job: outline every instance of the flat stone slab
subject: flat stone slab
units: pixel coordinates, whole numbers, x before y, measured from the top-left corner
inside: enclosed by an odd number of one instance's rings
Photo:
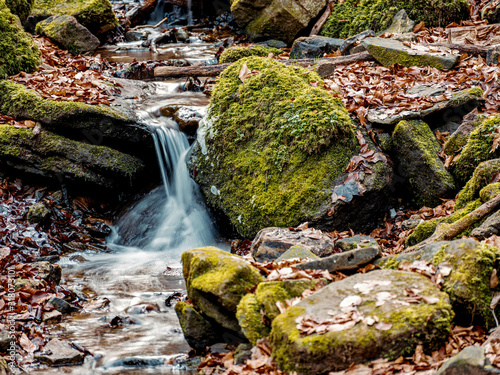
[[[460,56],[452,54],[447,49],[435,47],[430,48],[420,45],[409,47],[402,43],[396,40],[376,37],[364,39],[361,43],[377,61],[386,67],[388,67],[396,63],[407,67],[416,66],[428,66],[440,69],[450,69],[458,63]]]
[[[381,252],[380,246],[371,246],[369,247],[356,249],[347,251],[316,260],[296,265],[297,268],[302,269],[314,269],[327,270],[330,272],[336,272],[356,269],[361,266],[368,263],[377,257],[380,256]]]
[[[416,273],[390,270],[378,270],[364,274],[358,274],[330,284],[277,316],[272,325],[271,342],[274,359],[282,371],[290,372],[295,371],[300,374],[318,375],[345,369],[353,364],[358,364],[382,357],[392,359],[413,354],[417,345],[423,345],[428,351],[439,347],[448,336],[453,315],[447,294],[442,292],[426,277]],[[413,302],[409,302],[408,297],[411,293],[416,297],[412,297]],[[323,326],[325,330],[318,333],[319,326]]]
[[[67,342],[60,341],[59,339],[52,339],[48,344],[44,346],[42,354],[35,355],[36,359],[51,366],[57,366],[78,365],[83,363],[84,354],[77,350],[72,348]]]

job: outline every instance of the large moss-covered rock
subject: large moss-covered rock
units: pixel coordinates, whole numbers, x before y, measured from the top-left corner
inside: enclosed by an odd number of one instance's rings
[[[379,32],[387,28],[391,25],[394,16],[402,9],[406,10],[409,17],[416,22],[424,21],[426,26],[445,26],[454,21],[458,22],[469,17],[468,12],[468,2],[465,0],[439,0],[431,2],[423,0],[348,0],[335,3],[332,13],[323,27],[321,31],[321,35],[333,37],[348,37],[369,29]]]
[[[99,39],[90,32],[87,28],[83,26],[72,16],[66,15],[60,16],[52,16],[43,21],[39,22],[36,26],[36,33],[47,37],[69,51],[70,53],[75,54],[91,53],[95,51],[100,44]]]
[[[12,14],[5,4],[4,0],[0,0],[0,80],[7,76],[16,74],[21,71],[30,72],[35,71],[40,63],[40,58],[41,54],[30,35],[26,33],[18,23],[19,21],[16,16]]]
[[[422,121],[401,121],[394,130],[393,137],[396,149],[396,154],[401,167],[401,171],[404,177],[408,178],[411,189],[417,203],[421,205],[433,206],[439,203],[439,198],[447,197],[445,196],[454,189],[454,183],[453,178],[445,168],[438,155],[441,148],[434,135],[427,124]]]
[[[411,355],[418,344],[430,351],[438,347],[448,336],[453,316],[448,296],[442,292],[427,278],[420,274],[389,270],[380,270],[364,274],[357,274],[329,285],[290,308],[284,313],[276,317],[272,324],[271,341],[273,357],[281,370],[289,372],[293,371],[310,374],[321,374],[346,369],[353,363],[360,364],[376,358],[384,357],[394,359],[402,355]],[[361,296],[361,302],[356,308],[366,317],[377,317],[380,322],[388,323],[387,330],[378,330],[376,325],[369,326],[362,321],[342,331],[302,336],[297,327],[297,318],[308,316],[317,321],[325,321],[332,318],[332,314],[341,312],[340,304],[346,297]],[[418,289],[420,295],[438,299],[434,305],[421,301],[415,304],[400,303],[406,298],[405,289],[409,287]],[[389,296],[382,305],[376,306],[379,294]],[[368,293],[364,285],[372,287]]]
[[[236,316],[244,334],[253,345],[257,340],[269,335],[272,322],[280,313],[276,303],[280,302],[284,305],[285,301],[300,296],[305,290],[313,288],[324,281],[318,280],[304,280],[267,281],[259,284],[254,294],[247,294],[240,302],[237,308]]]
[[[28,89],[24,86],[4,79],[0,84],[0,112],[18,119],[28,119],[39,122],[46,127],[60,134],[77,139],[83,139],[97,145],[108,145],[120,150],[136,155],[143,155],[152,145],[150,133],[145,127],[138,125],[132,113],[105,105],[90,105],[78,102],[56,101],[44,99],[35,91]]]
[[[496,174],[500,172],[500,159],[495,159],[491,160],[485,161],[478,165],[471,177],[462,190],[458,193],[455,209],[459,209],[466,206],[470,202],[478,198],[483,188],[489,185]],[[489,197],[488,192],[489,189],[484,191],[484,196],[483,203]],[[492,186],[493,192],[495,191],[494,186]]]
[[[34,0],[5,0],[5,3],[12,13],[18,16],[23,23],[30,13],[33,6]]]
[[[263,280],[259,271],[242,258],[213,247],[206,247],[185,251],[182,256],[183,270],[188,296],[201,312],[225,328],[239,333],[240,329],[235,316],[237,306],[242,298]]]
[[[191,347],[197,350],[202,350],[207,347],[222,341],[221,334],[223,332],[218,331],[216,327],[204,317],[191,305],[185,302],[181,301],[175,305],[175,311],[179,320],[185,339]]]
[[[452,268],[451,273],[445,278],[442,290],[448,294],[454,310],[456,314],[455,319],[456,324],[468,326],[472,324],[479,324],[486,328],[492,328],[495,324],[494,319],[489,306],[494,292],[499,290],[498,286],[494,289],[490,289],[490,279],[493,271],[497,266],[497,259],[500,255],[499,249],[477,241],[473,239],[461,239],[449,242],[445,241],[429,245],[420,250],[402,254],[384,259],[380,262],[382,267],[394,268],[404,261],[422,260],[433,263],[436,267],[443,263],[449,264]]]
[[[500,127],[500,115],[480,119],[481,123],[471,132],[469,138],[453,168],[452,172],[458,183],[459,182],[464,183],[471,178],[476,167],[482,162],[500,157],[500,147],[491,153],[491,148],[497,127]]]
[[[260,0],[256,1],[252,0],[231,0],[231,10],[239,26],[244,28],[246,34],[252,39],[278,39],[290,43],[299,32],[308,27],[311,21],[317,16],[327,3],[327,0]]]
[[[101,34],[109,31],[118,26],[118,21],[112,9],[111,3],[107,0],[35,0],[31,15],[38,17],[48,17],[54,15],[69,15],[74,17],[84,26],[94,34]]]
[[[137,185],[145,169],[144,163],[139,159],[135,157],[104,146],[98,146],[71,140],[43,130],[39,135],[34,135],[31,129],[18,129],[10,125],[0,125],[0,164],[24,173],[64,182],[80,189],[87,188],[100,188],[117,192],[128,192]]]
[[[219,58],[219,63],[231,63],[236,61],[244,57],[255,56],[267,57],[271,53],[277,56],[284,52],[280,49],[266,46],[257,45],[249,47],[235,47],[229,48],[223,51]]]
[[[223,212],[241,235],[252,236],[263,227],[284,227],[295,226],[304,221],[327,215],[336,178],[346,179],[342,173],[358,147],[351,121],[340,100],[321,88],[322,82],[316,74],[299,67],[288,67],[276,61],[259,57],[250,57],[239,60],[223,72],[213,92],[208,112],[208,118],[200,128],[198,134],[198,145],[195,149],[193,162],[198,168],[196,179],[211,206]],[[249,69],[259,71],[249,76],[242,82],[238,77],[244,63]]]

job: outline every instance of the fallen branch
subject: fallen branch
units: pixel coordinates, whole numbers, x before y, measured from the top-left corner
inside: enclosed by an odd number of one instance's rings
[[[496,197],[488,201],[461,219],[451,224],[439,223],[433,235],[412,248],[408,249],[409,252],[419,250],[426,246],[436,242],[450,240],[458,235],[468,228],[480,221],[500,206],[500,195],[497,195]]]
[[[317,65],[317,71],[319,75],[323,77],[332,73],[327,73],[338,65],[345,65],[361,61],[371,61],[375,59],[367,52],[363,52],[361,53],[345,56],[316,59],[303,59],[282,61],[287,65],[297,65],[305,67]],[[210,77],[218,76],[219,74],[231,64],[227,63],[228,64],[219,64],[198,66],[180,67],[163,66],[155,68],[154,73],[155,77],[160,78],[172,78],[193,76]]]
[[[431,43],[426,46],[432,47],[434,46],[439,47],[443,47],[457,50],[461,53],[466,53],[469,55],[480,55],[484,57],[489,51],[498,48],[498,46],[492,46],[488,47],[476,45],[461,44],[447,43]]]
[[[329,1],[326,7],[326,9],[322,16],[320,17],[311,30],[309,36],[317,35],[323,26],[326,22],[328,18],[331,14],[333,10],[333,2]]]

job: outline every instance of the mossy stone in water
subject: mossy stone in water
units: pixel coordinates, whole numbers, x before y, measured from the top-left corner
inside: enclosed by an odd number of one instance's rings
[[[286,227],[295,226],[310,219],[327,215],[336,178],[343,177],[343,171],[351,158],[359,148],[350,118],[341,101],[322,88],[322,82],[317,74],[300,67],[287,66],[276,61],[259,57],[248,57],[239,60],[224,71],[214,89],[208,111],[208,118],[198,131],[198,146],[194,151],[193,163],[199,168],[196,180],[200,185],[209,205],[223,212],[240,235],[252,237],[263,227]],[[258,71],[240,81],[239,74],[244,63],[250,71]]]

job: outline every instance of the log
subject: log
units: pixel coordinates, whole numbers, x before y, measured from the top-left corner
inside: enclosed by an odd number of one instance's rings
[[[316,69],[319,75],[324,77],[330,74],[337,65],[345,65],[362,61],[372,61],[375,59],[367,52],[360,53],[347,56],[333,57],[318,59],[303,59],[282,61],[287,65],[297,65],[305,67],[314,65],[319,63]],[[217,76],[231,64],[227,63],[225,64],[219,64],[198,66],[180,67],[163,66],[155,68],[154,72],[155,78],[175,78],[192,76],[211,77]]]
[[[426,45],[430,47],[436,46],[437,47],[445,47],[450,49],[454,49],[460,51],[460,53],[466,53],[469,55],[479,55],[485,57],[489,51],[498,47],[496,46],[486,47],[484,46],[464,44],[446,43],[431,43]]]

